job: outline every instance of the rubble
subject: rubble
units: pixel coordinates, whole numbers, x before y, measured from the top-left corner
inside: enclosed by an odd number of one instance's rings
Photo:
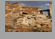
[[[39,27],[43,27],[41,26],[48,27],[46,26],[51,27],[52,27],[52,19],[48,19],[47,15],[48,16],[49,15],[43,14],[45,13],[41,14],[39,12],[35,12],[43,9],[36,7],[32,7],[24,5],[22,5],[18,3],[16,4],[18,5],[14,4],[16,5],[8,4],[9,5],[5,4],[5,8],[6,6],[5,10],[6,8],[9,12],[5,11],[5,25],[8,25],[6,26],[10,25],[14,27],[15,28],[20,27],[18,26],[22,26],[23,29],[25,26],[29,27],[27,26]],[[12,11],[9,11],[9,7],[10,9]],[[10,28],[9,32],[11,30]],[[11,9],[11,7],[12,7],[12,8]],[[13,9],[13,7],[14,7],[14,8]]]

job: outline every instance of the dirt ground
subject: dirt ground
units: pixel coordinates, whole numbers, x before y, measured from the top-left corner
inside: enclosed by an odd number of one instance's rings
[[[52,27],[44,27],[42,26],[43,27],[39,27],[27,26],[22,26],[19,28],[14,28],[10,26],[5,26],[5,32],[52,32]]]

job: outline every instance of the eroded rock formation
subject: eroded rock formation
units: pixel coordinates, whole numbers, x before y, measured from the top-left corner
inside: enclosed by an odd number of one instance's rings
[[[13,4],[15,3],[8,4],[10,3],[5,3],[5,25],[14,27],[15,28],[19,28],[17,27],[21,28],[18,26],[22,26],[22,28],[25,26],[31,26],[36,27],[40,27],[45,26],[43,27],[49,26],[47,27],[52,27],[52,18],[50,19],[47,17],[49,16],[43,13],[44,14],[40,14],[39,10],[44,10],[38,7],[32,7],[24,5],[23,5],[19,3]]]

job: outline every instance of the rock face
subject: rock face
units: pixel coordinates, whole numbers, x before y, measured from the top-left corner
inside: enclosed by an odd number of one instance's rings
[[[9,25],[15,28],[22,26],[24,27],[25,26],[29,26],[40,27],[45,26],[52,27],[52,19],[49,19],[47,16],[49,15],[43,14],[45,13],[41,14],[39,13],[41,12],[36,12],[43,9],[36,7],[32,7],[24,5],[19,4],[21,3],[15,3],[17,4],[11,3],[12,4],[5,3],[5,25],[9,26],[7,25]]]
[[[52,16],[52,3],[49,3],[50,10],[51,18]]]

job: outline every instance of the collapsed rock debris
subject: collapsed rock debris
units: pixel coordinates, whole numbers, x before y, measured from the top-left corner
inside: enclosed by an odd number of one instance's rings
[[[5,26],[9,26],[7,27],[5,27],[5,31],[8,32],[13,32],[11,31],[16,32],[33,32],[31,29],[32,26],[34,28],[35,26],[35,30],[37,26],[38,27],[41,29],[39,31],[41,32],[41,30],[44,26],[45,29],[45,27],[49,27],[49,28],[51,32],[52,29],[50,29],[52,26],[52,17],[50,18],[46,17],[49,15],[45,14],[43,13],[45,12],[41,13],[38,11],[42,10],[44,10],[38,7],[32,7],[20,4],[21,3],[12,3],[10,4],[5,2]],[[11,28],[12,26],[12,30]],[[9,28],[8,29],[8,27],[9,27]],[[29,28],[28,29],[28,27],[29,27]],[[47,28],[46,29],[47,31]],[[15,30],[14,31],[14,29],[15,29]],[[37,30],[36,31],[37,33]]]

